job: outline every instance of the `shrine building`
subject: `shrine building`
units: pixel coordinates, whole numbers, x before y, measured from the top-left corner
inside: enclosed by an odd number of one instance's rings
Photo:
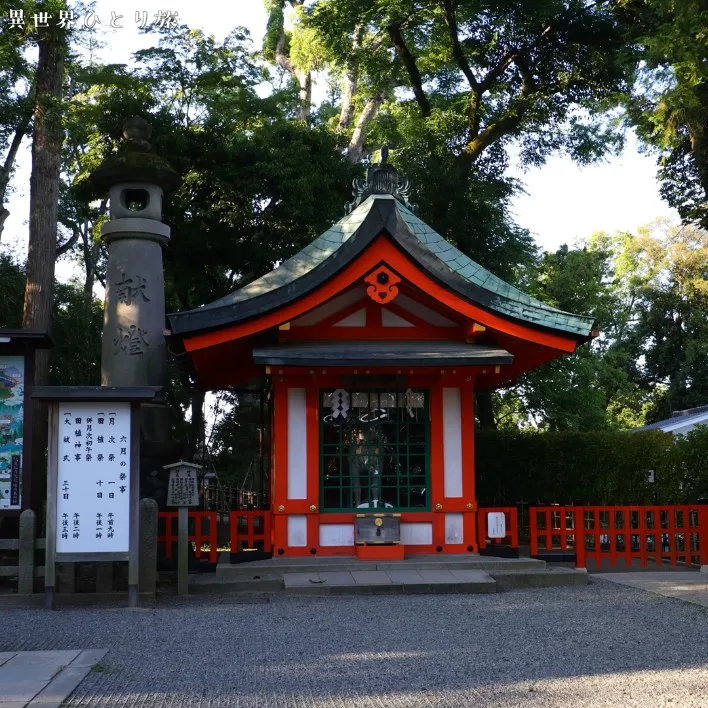
[[[415,554],[477,552],[474,440],[474,393],[507,385],[524,373],[575,349],[593,336],[593,318],[566,313],[524,294],[472,261],[421,220],[407,202],[407,184],[385,160],[357,181],[358,197],[348,207],[348,214],[296,255],[256,281],[200,308],[168,315],[171,349],[180,353],[199,387],[206,389],[237,387],[264,375],[269,383],[270,445],[270,505],[273,553],[283,556],[323,555],[398,558]],[[373,554],[371,546],[357,544],[358,521],[370,517],[372,530],[396,518],[397,541]]]

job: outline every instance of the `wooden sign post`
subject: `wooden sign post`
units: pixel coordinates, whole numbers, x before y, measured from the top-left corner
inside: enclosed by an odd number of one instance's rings
[[[138,587],[140,431],[140,403],[154,399],[159,387],[122,388],[100,387],[35,387],[31,397],[49,402],[49,424],[45,569],[45,609],[55,609],[56,562],[97,562],[128,561],[128,607],[137,607]]]
[[[199,506],[199,474],[202,466],[191,463],[181,461],[162,467],[170,472],[167,501],[167,506],[178,506],[178,544],[177,548],[178,566],[178,595],[188,595],[188,511],[189,507]]]

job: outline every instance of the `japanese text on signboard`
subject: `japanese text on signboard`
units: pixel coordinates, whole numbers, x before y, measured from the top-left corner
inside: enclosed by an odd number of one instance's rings
[[[130,488],[130,424],[131,412],[129,403],[60,403],[58,433],[57,517],[57,553],[106,552],[127,552],[129,548]]]

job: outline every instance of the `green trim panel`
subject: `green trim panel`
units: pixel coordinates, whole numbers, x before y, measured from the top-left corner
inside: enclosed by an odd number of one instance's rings
[[[341,390],[319,390],[320,407],[320,508],[323,513],[382,511],[430,511],[430,446],[429,391],[420,389],[357,389],[347,390],[340,399]],[[335,415],[334,406],[341,401],[341,410]]]

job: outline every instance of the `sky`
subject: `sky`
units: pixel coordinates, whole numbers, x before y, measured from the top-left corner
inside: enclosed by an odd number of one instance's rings
[[[518,224],[530,230],[540,247],[546,250],[554,250],[565,243],[570,245],[598,230],[613,231],[631,231],[661,216],[678,220],[678,215],[659,198],[655,158],[638,153],[636,140],[630,136],[623,154],[596,165],[580,168],[565,156],[554,156],[542,167],[522,173],[512,168],[510,173],[524,181],[526,194],[517,196],[512,203],[512,210]],[[176,13],[180,21],[213,35],[219,40],[238,25],[248,28],[255,46],[259,46],[265,32],[266,16],[263,0],[233,0],[229,3],[218,0],[157,0],[145,0],[129,5],[123,0],[96,0],[94,17],[77,16],[78,24],[91,24],[98,18],[93,31],[106,46],[96,52],[97,60],[114,63],[129,63],[132,52],[151,45],[151,35],[140,34],[138,27],[147,13],[148,23],[153,23],[158,13]],[[30,148],[27,140],[18,158],[17,172],[13,181],[16,191],[8,205],[11,214],[6,223],[0,249],[14,248],[20,257],[26,253],[30,161]],[[57,275],[62,280],[69,279],[76,269],[65,260],[58,264]],[[117,21],[124,27],[113,29],[109,27],[112,14],[123,17]]]

